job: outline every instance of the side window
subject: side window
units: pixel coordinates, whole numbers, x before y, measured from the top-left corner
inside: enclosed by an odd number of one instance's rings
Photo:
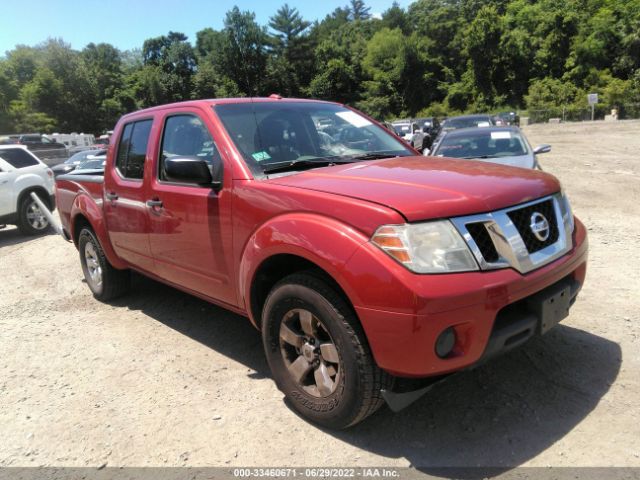
[[[131,132],[133,128],[133,124],[126,124],[124,128],[119,142],[117,155],[116,162],[116,167],[121,174],[121,175],[125,176],[126,168],[126,162],[128,154],[130,144],[130,140]]]
[[[0,157],[15,168],[23,168],[31,166],[38,165],[39,162],[23,149],[19,148],[13,149],[4,149],[0,150]]]
[[[165,159],[173,157],[197,157],[203,159],[208,165],[215,179],[215,175],[214,168],[220,168],[221,161],[218,149],[209,131],[201,119],[194,115],[186,114],[169,116],[165,121],[161,150],[160,167],[158,173],[160,180],[166,180],[164,172],[164,163]]]
[[[133,179],[142,179],[144,171],[144,164],[149,137],[152,124],[152,120],[144,120],[125,125],[119,144],[116,162],[116,166],[123,177]]]

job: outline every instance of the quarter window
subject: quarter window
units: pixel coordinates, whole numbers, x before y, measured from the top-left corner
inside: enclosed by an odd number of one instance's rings
[[[0,149],[0,157],[15,168],[23,168],[31,166],[38,165],[38,161],[23,149],[19,148],[13,149]]]
[[[116,166],[123,177],[134,179],[142,179],[144,172],[144,165],[149,137],[152,124],[152,119],[135,122],[125,125],[119,144],[116,162]]]

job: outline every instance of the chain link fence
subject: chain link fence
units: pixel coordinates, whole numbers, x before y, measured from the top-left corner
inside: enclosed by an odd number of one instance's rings
[[[533,109],[523,113],[520,117],[528,117],[528,124],[539,123],[547,123],[552,119],[563,122],[568,121],[572,122],[587,121],[592,120],[592,110],[591,106],[579,107],[571,106],[558,107],[545,109]],[[616,105],[595,104],[593,111],[593,120],[604,120],[606,116],[611,116],[615,110],[618,120],[629,119],[640,119],[640,103],[628,103]]]

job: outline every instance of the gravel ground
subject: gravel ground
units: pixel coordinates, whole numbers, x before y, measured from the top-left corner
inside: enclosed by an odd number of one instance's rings
[[[131,294],[111,305],[96,302],[83,282],[76,250],[53,234],[35,239],[22,238],[12,226],[0,231],[0,273],[3,283],[0,304],[0,466],[370,466],[420,466],[426,471],[441,466],[640,466],[640,355],[639,351],[640,223],[640,122],[533,125],[525,130],[532,144],[552,143],[552,153],[540,157],[544,168],[562,179],[576,213],[589,228],[591,251],[587,282],[569,317],[545,337],[473,371],[462,373],[435,387],[427,396],[397,415],[385,408],[356,428],[340,432],[327,431],[306,423],[290,410],[269,376],[258,334],[245,319],[147,279],[136,276]]]

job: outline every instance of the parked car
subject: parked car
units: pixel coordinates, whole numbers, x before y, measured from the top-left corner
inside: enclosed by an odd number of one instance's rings
[[[520,126],[520,119],[519,115],[515,112],[511,111],[512,112],[502,112],[497,114],[497,116],[502,122],[505,125],[512,126],[510,125]]]
[[[49,161],[53,161],[67,158],[68,154],[66,146],[63,144],[55,141],[45,135],[37,134],[23,134],[18,136],[19,144],[24,145],[40,159],[46,163]]]
[[[19,144],[19,142],[18,138],[12,136],[8,136],[4,135],[5,136],[0,136],[0,145],[10,145]]]
[[[493,118],[489,115],[483,114],[474,114],[472,115],[465,115],[446,118],[441,125],[441,130],[446,131],[463,128],[482,127],[489,127],[495,125]]]
[[[63,163],[56,165],[51,168],[55,176],[70,173],[84,163],[97,157],[106,157],[106,150],[84,150],[73,155]]]
[[[417,118],[414,120],[422,130],[424,137],[422,144],[414,147],[423,152],[426,150],[430,149],[434,141],[440,133],[441,126],[439,120],[434,117],[424,117],[422,118]]]
[[[44,203],[52,210],[55,206],[53,173],[48,167],[24,146],[20,145],[0,145],[0,227],[4,228],[8,224],[17,225],[21,233],[28,235],[33,235],[45,232],[49,227],[49,223],[35,201],[31,198],[30,193],[35,192]]]
[[[464,159],[472,159],[525,168],[541,168],[536,155],[551,151],[551,145],[542,145],[532,148],[522,132],[518,127],[512,127],[469,128],[449,131],[444,132],[433,147],[431,154],[435,156]]]
[[[546,332],[567,316],[585,278],[587,255],[586,228],[573,215],[557,178],[543,172],[470,161],[424,158],[381,126],[354,110],[336,103],[275,98],[195,100],[125,114],[117,124],[103,175],[61,175],[55,181],[63,234],[75,244],[88,288],[102,302],[131,291],[129,270],[134,270],[248,317],[262,333],[264,351],[275,381],[294,409],[311,421],[332,428],[344,428],[364,420],[386,401],[394,410],[404,407],[448,374],[469,368]],[[316,122],[317,118],[330,118],[340,133],[323,142]]]
[[[106,155],[101,156],[97,156],[86,161],[80,164],[71,174],[84,175],[88,174],[95,175],[103,174],[106,163]]]
[[[423,131],[422,127],[415,121],[396,121],[391,124],[397,135],[403,139],[417,150],[421,151],[429,145],[431,140],[429,135]]]

